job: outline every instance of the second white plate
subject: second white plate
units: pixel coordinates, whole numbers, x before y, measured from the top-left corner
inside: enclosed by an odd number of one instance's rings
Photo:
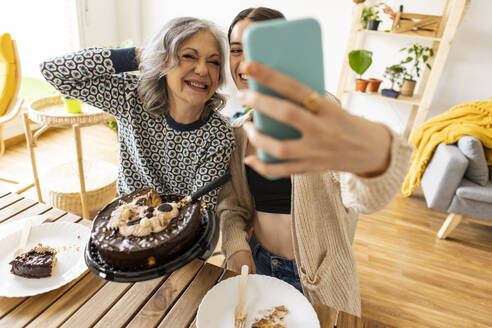
[[[285,282],[279,279],[263,275],[251,274],[248,278],[246,297],[246,305],[248,312],[248,318],[246,327],[250,327],[255,318],[260,318],[259,311],[277,306],[284,305],[289,311],[284,322],[287,327],[300,327],[319,328],[320,324],[316,312],[305,296],[292,286]],[[236,276],[225,280],[214,286],[203,298],[198,310],[196,324],[198,328],[234,328],[234,309],[237,303],[239,295],[239,290],[240,276]]]
[[[57,222],[33,226],[26,247],[27,251],[39,243],[57,249],[57,260],[52,277],[36,279],[31,279],[17,276],[10,273],[11,266],[9,263],[12,259],[14,251],[18,248],[21,231],[17,231],[5,237],[0,240],[0,248],[2,251],[0,255],[0,296],[9,297],[21,297],[30,296],[46,292],[61,287],[81,275],[87,268],[84,259],[84,248],[90,237],[90,229],[84,225],[67,222]]]

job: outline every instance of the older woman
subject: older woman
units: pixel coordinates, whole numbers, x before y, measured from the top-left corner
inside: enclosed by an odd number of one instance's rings
[[[242,36],[247,27],[255,22],[284,17],[279,11],[261,7],[247,9],[239,13],[231,24],[229,31],[231,73],[240,92],[240,98],[244,104],[254,109],[233,123],[237,146],[231,161],[232,181],[223,188],[218,209],[223,235],[223,248],[229,269],[239,272],[242,265],[247,264],[254,272],[279,278],[299,289],[313,302],[327,304],[339,310],[360,316],[361,308],[357,272],[351,245],[354,234],[357,212],[370,213],[383,208],[398,190],[407,169],[411,148],[402,138],[383,125],[354,116],[343,110],[334,96],[316,94],[300,82],[258,63],[244,63]],[[257,110],[298,129],[302,134],[301,139],[281,141],[260,133],[252,123],[253,112]],[[247,90],[247,78],[252,78],[284,96],[283,100]],[[266,164],[255,155],[258,147],[278,158],[291,160],[280,164]],[[269,175],[285,178],[276,180],[264,178]],[[249,232],[252,227],[253,233],[250,238]]]
[[[145,187],[153,187],[160,193],[189,194],[228,171],[229,162],[234,143],[234,136],[227,123],[218,112],[225,104],[224,97],[217,92],[217,88],[223,84],[225,59],[223,35],[213,24],[203,20],[192,18],[176,18],[165,25],[142,50],[134,48],[120,49],[110,49],[92,48],[54,58],[42,63],[41,70],[44,77],[63,94],[71,96],[93,105],[113,115],[117,119],[120,148],[120,156],[118,180],[118,190],[121,195]],[[215,207],[217,195],[217,189],[203,198],[211,208]],[[140,74],[136,75],[127,72],[138,70]]]

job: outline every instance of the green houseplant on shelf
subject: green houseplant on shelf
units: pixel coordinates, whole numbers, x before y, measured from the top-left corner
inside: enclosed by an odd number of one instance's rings
[[[359,78],[355,80],[356,84],[356,91],[365,92],[368,84],[368,80],[362,79],[362,76],[367,69],[369,68],[372,63],[372,52],[367,50],[352,50],[348,55],[349,65],[355,73],[359,75]]]
[[[382,82],[382,80],[380,79],[373,78],[369,78],[368,81],[367,92],[370,93],[377,93]]]
[[[406,47],[399,50],[402,52],[406,52],[407,58],[400,62],[401,65],[410,64],[411,66],[410,70],[407,69],[403,78],[403,83],[401,89],[401,94],[405,96],[413,96],[417,80],[420,78],[421,70],[424,65],[429,69],[432,69],[428,62],[430,57],[433,57],[434,53],[433,49],[429,47],[425,47],[419,44],[414,44],[410,47]]]
[[[381,19],[379,15],[380,7],[385,3],[381,2],[376,4],[364,7],[362,11],[360,21],[364,29],[373,30],[377,31],[379,25],[381,21]]]
[[[389,97],[396,98],[399,96],[400,92],[395,90],[395,83],[396,83],[401,86],[401,80],[405,74],[406,72],[406,68],[400,64],[396,64],[391,66],[386,67],[384,75],[385,78],[388,78],[391,83],[391,89],[383,89],[382,91],[382,95],[385,96]]]

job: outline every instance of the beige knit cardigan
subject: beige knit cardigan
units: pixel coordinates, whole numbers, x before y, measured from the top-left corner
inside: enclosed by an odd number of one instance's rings
[[[358,276],[351,244],[351,236],[355,227],[351,218],[354,211],[360,213],[371,213],[386,207],[400,187],[407,170],[412,149],[400,136],[392,132],[392,144],[390,164],[386,172],[379,176],[371,178],[363,178],[349,173],[330,171],[322,173],[298,174],[291,176],[292,188],[291,216],[293,220],[292,235],[295,257],[304,293],[312,303],[321,303],[360,317],[361,307]],[[237,120],[233,124],[236,140],[236,148],[233,154],[230,167],[232,180],[223,187],[219,196],[217,211],[221,221],[222,241],[222,249],[227,259],[233,254],[241,250],[250,250],[247,231],[251,228],[255,213],[254,201],[249,190],[245,168],[243,161],[247,150],[248,140],[242,127],[244,122],[252,119],[252,111]]]

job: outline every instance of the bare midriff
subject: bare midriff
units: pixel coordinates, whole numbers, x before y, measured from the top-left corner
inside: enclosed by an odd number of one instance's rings
[[[290,214],[281,214],[256,211],[256,215],[253,223],[254,225],[254,231],[256,238],[262,245],[265,248],[276,255],[284,257],[288,259],[294,259],[294,252],[291,231],[291,226],[292,222]],[[255,147],[248,143],[247,151],[247,155],[255,154],[256,150]]]
[[[281,214],[261,212],[258,212],[254,221],[254,232],[257,240],[261,243],[264,248],[277,255],[290,259],[294,259],[294,254],[291,230],[291,214]]]

